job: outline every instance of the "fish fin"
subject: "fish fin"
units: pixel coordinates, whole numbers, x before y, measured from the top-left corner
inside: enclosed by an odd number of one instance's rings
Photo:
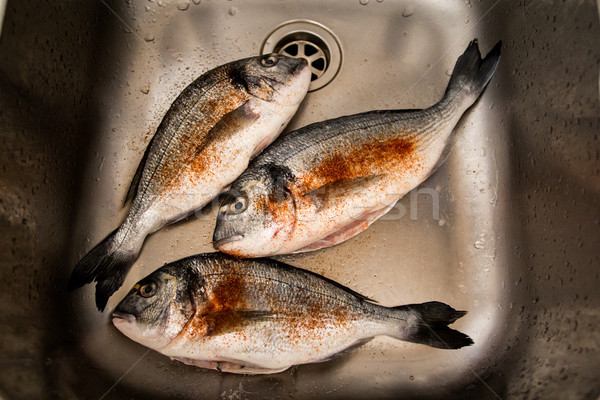
[[[337,204],[340,200],[368,190],[379,183],[386,174],[371,174],[349,179],[340,179],[323,185],[306,193],[302,196],[308,197],[316,207],[317,211],[322,211]]]
[[[433,301],[420,304],[414,304],[395,307],[392,309],[404,313],[405,317],[407,313],[416,315],[416,322],[412,325],[408,327],[404,326],[401,335],[395,337],[410,342],[424,344],[433,347],[443,349],[456,349],[473,344],[473,340],[465,334],[456,330],[449,328],[448,325],[465,315],[467,311],[458,311],[448,305],[441,302]],[[402,321],[407,319],[398,318]]]
[[[175,360],[181,362],[185,364],[207,369],[211,369],[218,370],[218,366],[219,362],[210,360],[199,360],[191,358],[185,357],[181,357],[173,356],[168,358],[172,359],[170,360]]]
[[[122,206],[125,207],[127,203],[133,200],[137,194],[137,190],[142,176],[149,153],[149,149],[151,148],[152,140],[148,146],[147,146],[143,156],[137,168],[133,178],[128,189],[126,196],[123,202]]]
[[[220,372],[242,374],[269,374],[281,372],[287,370],[289,366],[283,368],[271,369],[258,366],[238,360],[224,360],[220,361],[206,360],[199,360],[183,357],[169,357],[173,360],[179,361],[188,365],[196,366],[202,368],[216,370]]]
[[[364,345],[374,339],[373,337],[369,338],[360,339],[353,343],[349,346],[339,352],[322,359],[314,362],[316,363],[329,361],[337,358],[342,357],[347,355],[356,349]]]
[[[261,310],[225,310],[221,311],[205,313],[202,317],[207,328],[206,336],[217,336],[233,332],[239,331],[240,329],[249,325],[265,321],[271,318],[275,315],[273,312]]]
[[[450,100],[458,95],[465,97],[465,102],[469,101],[472,105],[487,85],[496,71],[500,56],[502,43],[500,40],[487,55],[482,60],[477,39],[473,39],[463,54],[457,60],[455,65],[447,88],[444,97],[446,101]]]
[[[325,237],[314,242],[294,252],[294,253],[298,253],[319,250],[319,249],[333,246],[343,242],[357,235],[367,229],[371,224],[391,210],[396,203],[395,200],[391,205],[372,211],[367,212],[357,217],[347,224],[339,228],[334,232]]]
[[[290,265],[279,261],[268,258],[257,258],[253,260],[255,261],[268,264],[282,271],[286,271],[291,272],[295,274],[300,272],[307,275],[318,278],[318,280],[322,280],[354,296],[360,300],[367,301],[373,303],[377,303],[377,301],[359,293],[343,285],[338,282],[328,278],[324,276],[311,271]],[[222,255],[219,253],[213,253],[216,254]],[[229,256],[223,255],[229,257]]]
[[[282,368],[268,368],[262,367],[242,361],[232,360],[231,361],[227,360],[228,361],[219,361],[216,369],[220,372],[228,373],[243,374],[251,375],[252,374],[272,374],[281,372],[287,370],[291,366],[286,366]]]
[[[235,134],[236,133],[245,129],[255,122],[260,116],[260,114],[253,112],[248,100],[237,108],[224,115],[208,132],[205,140],[195,149],[193,158],[197,157],[204,149],[217,139],[222,140]]]
[[[221,372],[227,373],[244,374],[250,375],[267,374],[273,374],[277,373],[282,372],[290,368],[290,366],[286,366],[282,368],[265,368],[248,364],[242,363],[237,363],[224,361],[219,363],[217,370]]]
[[[253,112],[247,100],[246,102],[230,112],[226,114],[204,135],[198,141],[198,145],[190,154],[186,154],[183,160],[179,160],[183,166],[195,158],[208,146],[217,139],[222,139],[231,135],[255,122],[260,116],[260,114]],[[137,194],[139,185],[150,153],[157,136],[155,135],[147,146],[142,159],[139,164],[130,185],[123,204],[124,207],[130,201],[134,199]]]
[[[98,310],[103,311],[107,303],[110,296],[121,286],[127,273],[138,255],[138,252],[127,249],[122,247],[117,239],[118,228],[110,234],[83,257],[76,265],[71,275],[67,286],[68,290],[73,290],[93,281],[97,281],[95,299]]]

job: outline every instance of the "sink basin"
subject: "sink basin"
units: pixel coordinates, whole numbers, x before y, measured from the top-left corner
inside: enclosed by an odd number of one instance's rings
[[[599,226],[600,222],[600,122],[598,80],[600,26],[596,4],[575,2],[529,5],[487,0],[465,2],[364,0],[320,2],[164,0],[143,2],[65,2],[44,7],[8,2],[0,40],[0,120],[2,129],[1,166],[2,279],[0,285],[0,398],[423,398],[500,399],[515,398],[597,398],[600,394],[596,371],[600,366]],[[272,376],[236,376],[183,365],[127,339],[110,324],[110,311],[137,280],[164,264],[192,254],[211,251],[216,212],[214,205],[149,237],[125,284],[110,300],[105,314],[95,310],[93,286],[66,293],[66,283],[76,261],[123,220],[125,193],[146,146],[171,103],[184,87],[206,70],[232,60],[274,50],[313,55],[314,86],[285,132],[329,118],[375,109],[425,108],[441,99],[456,59],[474,37],[485,55],[498,40],[504,40],[499,69],[479,101],[459,122],[449,158],[431,177],[364,233],[334,248],[279,259],[333,279],[387,306],[438,300],[469,312],[452,327],[470,335],[476,344],[457,351],[444,351],[382,337],[329,362],[299,366]]]

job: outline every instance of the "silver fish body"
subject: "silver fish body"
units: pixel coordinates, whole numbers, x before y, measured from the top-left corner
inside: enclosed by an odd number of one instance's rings
[[[446,326],[465,314],[437,301],[389,308],[378,305],[361,295],[319,275],[272,260],[264,259],[239,260],[220,253],[193,256],[164,266],[139,282],[114,310],[113,319],[114,326],[131,339],[172,358],[188,364],[234,373],[261,374],[280,372],[294,365],[324,361],[347,349],[362,343],[377,335],[388,335],[399,339],[445,349],[455,349],[472,344],[472,340],[466,335]]]
[[[500,43],[482,60],[477,42],[473,41],[457,61],[445,95],[436,105],[423,110],[400,110],[374,111],[339,118],[309,125],[279,139],[251,163],[249,167],[232,185],[220,208],[213,239],[214,248],[239,257],[255,257],[315,250],[337,244],[358,234],[393,207],[397,200],[424,181],[443,161],[448,151],[454,128],[463,114],[477,99],[495,72],[500,56]]]
[[[310,72],[305,61],[274,54],[235,61],[209,71],[190,84],[177,98],[169,109],[148,146],[130,187],[127,197],[131,204],[127,215],[121,226],[88,253],[75,267],[69,283],[71,289],[96,280],[96,305],[102,310],[111,294],[120,287],[126,274],[138,255],[146,236],[166,225],[181,219],[207,204],[244,171],[250,161],[278,136],[294,114],[307,92],[310,81]]]

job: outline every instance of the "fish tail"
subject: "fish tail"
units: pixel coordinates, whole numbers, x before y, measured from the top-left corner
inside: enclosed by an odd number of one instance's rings
[[[487,55],[482,60],[477,39],[473,39],[465,51],[458,59],[455,65],[447,88],[442,102],[445,103],[452,101],[458,100],[468,108],[474,103],[490,81],[496,70],[500,57],[502,41],[499,41]]]
[[[397,319],[404,322],[401,325],[400,332],[392,335],[393,336],[406,341],[423,344],[436,348],[447,349],[456,349],[473,344],[473,340],[465,334],[456,330],[449,328],[448,325],[465,315],[467,311],[457,311],[450,306],[440,302],[435,301],[419,304],[414,304],[401,306],[393,308]]]
[[[95,298],[97,308],[102,312],[105,308],[109,298],[122,284],[127,273],[136,259],[139,253],[139,248],[133,248],[129,245],[132,241],[123,239],[125,235],[123,233],[122,228],[117,228],[83,257],[77,264],[72,273],[68,283],[68,290],[73,290],[93,281],[97,282]]]

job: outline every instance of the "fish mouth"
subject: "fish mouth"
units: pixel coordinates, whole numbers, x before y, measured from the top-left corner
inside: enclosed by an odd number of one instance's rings
[[[296,59],[300,61],[300,63],[293,69],[292,73],[295,75],[297,75],[301,73],[304,69],[308,67],[308,63],[306,59],[302,58],[301,58]]]
[[[115,310],[112,314],[113,323],[121,323],[126,322],[131,323],[135,322],[136,318],[134,315],[127,313],[116,311]]]
[[[244,236],[242,235],[234,235],[232,236],[213,241],[213,248],[218,249],[224,245],[233,242],[238,241],[244,238]]]

